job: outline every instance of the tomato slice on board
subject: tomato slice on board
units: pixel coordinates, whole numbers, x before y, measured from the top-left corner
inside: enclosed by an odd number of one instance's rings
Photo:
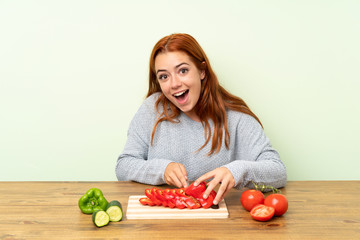
[[[271,219],[274,215],[275,211],[276,210],[272,207],[261,204],[260,204],[256,206],[250,211],[250,213],[251,217],[256,220],[259,221],[267,221]]]

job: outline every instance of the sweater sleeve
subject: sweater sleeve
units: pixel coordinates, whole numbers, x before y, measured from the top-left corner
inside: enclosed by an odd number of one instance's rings
[[[246,187],[253,188],[251,181],[258,183],[263,183],[278,188],[284,187],[287,180],[286,170],[285,166],[282,162],[278,153],[271,145],[260,124],[252,117],[247,115],[243,115],[242,119],[236,127],[235,143],[233,147],[234,155],[234,159],[230,163],[225,165],[231,172],[235,180],[235,187],[239,189]]]
[[[156,116],[156,111],[154,108],[154,95],[145,100],[133,118],[129,126],[126,144],[122,153],[117,160],[116,169],[116,176],[119,181],[134,181],[146,184],[156,185],[165,184],[164,173],[167,166],[171,161],[164,159],[148,159],[148,152],[151,142],[151,135]]]

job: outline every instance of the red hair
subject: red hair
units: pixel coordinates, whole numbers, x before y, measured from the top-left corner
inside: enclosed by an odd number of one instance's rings
[[[238,111],[249,115],[253,117],[261,124],[260,120],[250,109],[244,101],[240,98],[231,94],[222,87],[221,87],[215,74],[205,53],[197,41],[191,36],[187,34],[172,34],[161,39],[157,42],[152,51],[150,58],[149,81],[149,87],[147,97],[157,92],[161,93],[159,98],[155,104],[157,110],[160,114],[159,107],[160,103],[163,107],[163,111],[154,126],[151,138],[151,144],[153,144],[153,140],[156,128],[160,122],[165,121],[176,122],[176,119],[180,113],[180,110],[166,98],[162,92],[156,75],[155,66],[155,59],[159,53],[180,51],[188,55],[199,70],[205,70],[205,78],[202,82],[200,96],[198,101],[195,107],[195,111],[198,115],[204,128],[205,134],[205,143],[199,150],[203,148],[209,143],[211,135],[211,131],[209,119],[213,121],[214,125],[214,132],[212,136],[212,141],[211,148],[209,155],[219,152],[222,144],[223,136],[227,150],[229,147],[230,136],[228,131],[226,109]]]

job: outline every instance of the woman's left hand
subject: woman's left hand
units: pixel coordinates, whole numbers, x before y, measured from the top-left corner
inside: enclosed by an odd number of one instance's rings
[[[216,205],[222,200],[229,191],[230,189],[234,187],[235,183],[235,180],[233,176],[229,170],[225,167],[221,167],[213,170],[203,175],[196,180],[195,181],[194,185],[196,186],[202,182],[207,180],[211,178],[213,178],[208,184],[205,192],[203,197],[206,199],[209,195],[212,190],[220,183],[220,187],[219,187],[215,200],[212,202]]]

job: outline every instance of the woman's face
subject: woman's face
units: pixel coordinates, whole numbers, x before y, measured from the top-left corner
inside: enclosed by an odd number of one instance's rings
[[[158,54],[155,59],[155,69],[157,78],[163,93],[171,102],[192,119],[196,121],[201,121],[194,110],[194,108],[198,101],[200,95],[201,85],[201,81],[205,76],[205,70],[199,70],[186,53],[176,51],[178,52],[167,52]]]

